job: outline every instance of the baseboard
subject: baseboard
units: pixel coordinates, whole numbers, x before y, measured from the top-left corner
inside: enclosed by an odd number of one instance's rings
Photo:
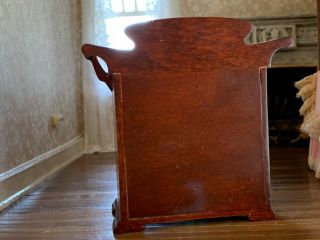
[[[53,174],[81,156],[83,155],[84,145],[84,140],[83,136],[78,136],[70,141],[46,153],[36,157],[20,165],[1,174],[0,175],[0,212],[4,209],[29,192],[35,187]]]

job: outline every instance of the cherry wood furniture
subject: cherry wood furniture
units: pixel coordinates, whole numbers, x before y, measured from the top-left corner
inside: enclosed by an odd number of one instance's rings
[[[248,21],[222,18],[181,18],[158,20],[131,26],[126,31],[128,35],[135,43],[135,49],[131,51],[122,51],[85,44],[82,49],[85,57],[92,62],[98,78],[103,81],[113,90],[115,103],[117,142],[117,166],[119,194],[113,205],[114,223],[114,233],[120,233],[143,230],[146,224],[230,216],[248,216],[250,220],[261,220],[274,219],[269,200],[269,164],[266,97],[266,68],[270,63],[272,55],[277,49],[291,45],[291,39],[286,38],[255,45],[246,45],[243,40],[253,27]],[[108,65],[109,73],[104,72],[96,57],[102,58]]]

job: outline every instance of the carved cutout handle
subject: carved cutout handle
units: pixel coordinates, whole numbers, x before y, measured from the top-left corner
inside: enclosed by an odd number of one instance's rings
[[[90,60],[92,64],[96,74],[99,80],[103,82],[108,86],[111,91],[113,90],[112,75],[112,73],[104,71],[98,60],[98,57],[100,57],[93,45],[86,44],[82,46],[82,51],[86,59]]]

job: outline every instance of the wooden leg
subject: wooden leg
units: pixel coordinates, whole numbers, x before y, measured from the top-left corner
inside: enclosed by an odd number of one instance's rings
[[[113,224],[113,233],[116,234],[127,233],[132,232],[136,232],[143,231],[145,228],[145,226],[140,224],[132,223],[134,222],[123,221],[123,222],[121,221],[117,223],[116,222],[114,219]]]
[[[257,221],[270,220],[274,220],[275,218],[275,216],[272,210],[271,209],[267,209],[265,210],[253,210],[249,213],[249,217],[248,215],[250,221]]]
[[[115,200],[112,204],[112,216],[115,217],[116,215],[116,203],[117,205],[116,201],[118,200]]]
[[[114,218],[113,225],[113,230],[114,234],[119,234],[123,233],[134,232],[143,231],[145,228],[144,224],[139,223],[132,221],[125,220],[121,220],[119,209],[118,199],[115,199],[115,200],[112,205],[112,214]]]

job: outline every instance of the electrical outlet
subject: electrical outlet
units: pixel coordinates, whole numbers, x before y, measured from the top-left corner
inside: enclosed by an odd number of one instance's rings
[[[58,113],[58,114],[56,113],[51,115],[51,119],[52,127],[56,127],[61,124],[64,120],[64,119],[63,115]]]

